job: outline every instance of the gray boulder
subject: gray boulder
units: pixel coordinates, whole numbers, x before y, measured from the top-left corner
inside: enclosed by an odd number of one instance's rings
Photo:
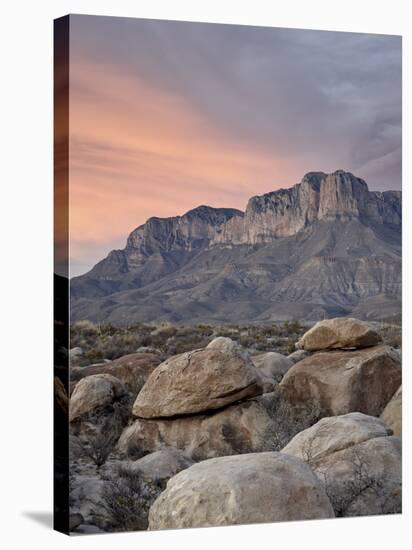
[[[165,490],[152,505],[149,515],[149,530],[161,529],[197,527],[327,518],[334,517],[332,506],[321,484],[308,466],[300,460],[280,453],[266,452],[211,459],[194,465],[170,479]]]

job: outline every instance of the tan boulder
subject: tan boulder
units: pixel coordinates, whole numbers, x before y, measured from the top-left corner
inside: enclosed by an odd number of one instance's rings
[[[71,380],[75,382],[87,376],[98,374],[109,374],[119,379],[136,395],[140,390],[153,370],[160,364],[161,359],[159,354],[151,353],[142,353],[138,352],[124,356],[105,364],[83,367],[71,368]]]
[[[401,493],[402,475],[400,438],[386,435],[392,432],[380,419],[357,413],[352,413],[346,415],[321,419],[318,423],[296,435],[281,452],[301,459],[309,464],[323,485],[334,507],[337,516],[365,515],[399,512],[401,507]]]
[[[314,471],[324,486],[334,507],[337,516],[353,516],[400,513],[402,506],[402,459],[401,438],[393,436],[371,439],[326,456],[313,467]]]
[[[381,415],[381,417],[386,424],[392,429],[394,435],[401,437],[402,435],[402,387],[401,385],[392,398],[386,406]]]
[[[330,416],[346,414],[350,412],[361,412],[378,417],[401,383],[401,369],[399,355],[390,347],[382,345],[361,350],[324,352],[315,354],[297,363],[287,372],[279,386],[284,397],[293,405],[298,406],[310,401],[320,409],[320,416]]]
[[[275,382],[279,382],[290,368],[293,366],[293,362],[285,356],[279,353],[273,352],[267,352],[267,353],[256,355],[251,358],[253,363],[258,370],[260,374],[262,374],[266,377],[273,380]]]
[[[259,377],[254,366],[245,354],[238,351],[236,347],[228,348],[228,343],[224,342],[223,346],[215,346],[213,342],[206,348],[184,353],[170,358],[158,366],[149,377],[146,383],[138,395],[133,407],[133,414],[137,417],[148,418],[172,417],[177,415],[190,414],[221,408],[236,401],[261,394],[262,390],[259,383]]]
[[[148,454],[141,458],[132,462],[119,462],[120,473],[125,471],[129,473],[133,473],[148,481],[162,482],[166,481],[181,471],[193,465],[193,460],[188,457],[180,450],[173,448],[167,448]]]
[[[297,343],[295,347],[308,351],[316,351],[330,349],[357,348],[363,348],[376,345],[382,341],[381,337],[376,331],[372,330],[366,322],[351,318],[336,318],[319,321],[308,331],[302,337]]]
[[[118,443],[118,449],[120,453],[130,458],[136,458],[145,454],[169,447],[173,447],[184,451],[186,455],[198,460],[214,457],[265,450],[269,450],[270,442],[265,440],[265,435],[273,421],[268,411],[271,393],[263,396],[232,405],[212,414],[201,414],[170,419],[138,419],[123,431]]]
[[[356,412],[344,415],[328,417],[322,419],[312,426],[297,434],[281,451],[311,463],[315,463],[320,459],[327,455],[344,449],[373,438],[388,436],[390,433],[382,420],[375,417]]]
[[[266,452],[211,459],[194,465],[178,474],[169,480],[166,490],[162,492],[152,506],[149,513],[149,530],[160,529],[213,526],[299,520],[334,517],[332,506],[321,484],[308,466],[298,459],[275,452]]]
[[[76,386],[71,396],[70,403],[69,417],[71,422],[96,411],[96,410],[112,404],[126,393],[125,385],[120,380],[109,374],[95,374],[82,379]]]

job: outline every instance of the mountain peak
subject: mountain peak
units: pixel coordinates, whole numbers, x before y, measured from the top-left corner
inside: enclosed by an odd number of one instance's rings
[[[179,216],[164,218],[154,217],[130,233],[125,249],[113,251],[88,273],[71,281],[72,319],[83,319],[121,321],[126,315],[132,320],[182,319],[200,321],[210,314],[211,319],[238,320],[267,320],[329,313],[347,315],[353,307],[362,307],[363,300],[372,300],[379,315],[385,306],[389,311],[396,310],[400,293],[401,209],[401,192],[370,192],[365,181],[344,170],[337,170],[329,174],[322,172],[309,172],[293,187],[273,191],[250,199],[245,212],[229,208],[215,208],[203,204]]]

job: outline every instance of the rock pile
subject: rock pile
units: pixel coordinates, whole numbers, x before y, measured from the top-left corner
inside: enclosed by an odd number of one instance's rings
[[[173,356],[159,364],[160,356],[146,351],[123,357],[106,365],[83,367],[70,399],[70,417],[73,438],[78,438],[79,448],[71,497],[73,501],[73,524],[79,530],[93,528],[111,530],[116,523],[103,502],[109,486],[125,492],[143,511],[138,523],[128,516],[127,524],[139,529],[157,529],[210,526],[400,512],[401,508],[401,419],[402,398],[400,354],[380,341],[380,337],[364,323],[353,319],[334,319],[318,323],[302,337],[298,344],[301,349],[289,358],[273,352],[252,356],[230,338],[218,337],[204,348]],[[81,452],[93,448],[93,441],[108,451],[104,465],[88,463]],[[57,380],[55,390],[63,409],[68,400],[63,387]],[[114,439],[105,419],[115,417],[116,411],[120,414]],[[146,492],[129,494],[130,487],[141,485]],[[73,455],[77,446],[73,443],[71,449]]]
[[[261,395],[264,390],[261,376],[246,353],[234,342],[228,338],[216,338],[205,348],[172,357],[161,364],[153,371],[136,399],[133,407],[134,423],[123,432],[118,447],[121,453],[133,457],[168,447],[182,449],[196,459],[201,459],[262,450],[262,436],[271,421],[267,405],[267,398]],[[267,375],[273,385],[275,381]]]
[[[310,400],[318,406],[322,416],[346,414],[350,412],[361,412],[378,417],[401,384],[401,364],[399,354],[388,346],[379,344],[380,336],[368,328],[367,324],[353,319],[333,319],[319,322],[303,336],[298,345],[318,352],[298,362],[287,372],[280,385],[283,394],[294,407]],[[338,347],[346,348],[338,351]]]

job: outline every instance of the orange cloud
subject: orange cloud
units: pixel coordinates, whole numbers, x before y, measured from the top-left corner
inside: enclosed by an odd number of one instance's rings
[[[71,64],[70,121],[70,232],[72,258],[86,263],[95,261],[91,244],[89,254],[83,243],[94,243],[100,245],[122,238],[124,242],[128,233],[151,216],[168,216],[180,214],[200,204],[237,207],[243,209],[249,196],[272,190],[276,181],[279,187],[292,184],[301,169],[295,166],[291,170],[291,158],[276,156],[276,151],[269,151],[260,146],[248,146],[243,142],[218,131],[184,99],[131,75],[124,74],[115,67],[98,65],[77,60]]]

